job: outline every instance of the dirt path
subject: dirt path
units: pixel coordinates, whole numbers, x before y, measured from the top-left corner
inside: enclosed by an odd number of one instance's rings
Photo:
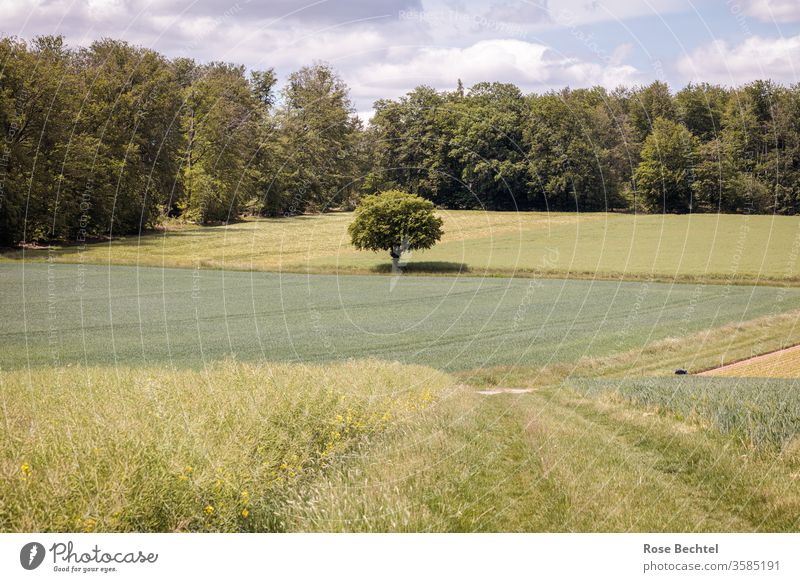
[[[485,395],[510,394],[520,394],[533,392],[536,389],[532,388],[518,388],[496,387],[486,389],[477,391],[478,394]]]

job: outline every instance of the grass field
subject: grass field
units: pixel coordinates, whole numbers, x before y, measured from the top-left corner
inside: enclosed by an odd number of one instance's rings
[[[457,277],[402,277],[398,282],[385,277],[298,275],[198,270],[34,264],[0,265],[0,365],[3,369],[73,364],[147,366],[158,364],[199,367],[220,359],[287,361],[319,361],[369,357],[428,365],[445,370],[469,370],[505,366],[542,366],[633,350],[647,343],[800,308],[800,289],[766,287],[681,285],[640,282],[537,280]],[[682,365],[692,366],[691,356]]]
[[[381,445],[343,465],[309,488],[297,490],[289,528],[306,531],[541,531],[580,532],[607,531],[796,531],[800,525],[800,456],[796,448],[780,453],[755,451],[737,439],[689,420],[683,421],[623,402],[586,396],[569,389],[543,387],[529,394],[488,396],[460,393],[436,407],[435,414],[418,417],[410,432],[388,436]]]
[[[531,393],[485,397],[432,369],[364,361],[325,366],[216,363],[203,371],[115,367],[6,371],[0,389],[6,422],[0,428],[0,530],[9,531],[796,531],[800,523],[800,451],[794,446],[755,448],[735,434],[724,434],[696,415],[654,414],[652,398],[643,403],[555,386],[542,386]],[[668,378],[661,384],[664,394],[670,391]]]
[[[442,242],[429,251],[412,253],[407,267],[418,272],[470,272],[475,275],[529,275],[610,278],[651,278],[671,280],[797,283],[800,279],[800,222],[796,217],[731,215],[648,215],[451,211],[443,212],[445,235]],[[261,219],[217,227],[186,226],[147,235],[80,247],[55,248],[51,253],[39,249],[4,252],[2,261],[39,260],[108,264],[219,268],[243,270],[332,273],[372,273],[388,270],[388,255],[356,251],[349,243],[346,228],[353,217],[349,212],[281,219]]]

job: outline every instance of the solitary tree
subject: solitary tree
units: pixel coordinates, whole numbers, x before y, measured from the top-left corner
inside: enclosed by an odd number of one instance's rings
[[[421,197],[396,190],[390,190],[378,194],[365,196],[355,210],[355,219],[348,228],[353,245],[360,250],[389,251],[393,264],[393,269],[397,270],[402,253],[409,250],[426,249],[430,248],[442,237],[442,220],[434,214],[434,203]]]

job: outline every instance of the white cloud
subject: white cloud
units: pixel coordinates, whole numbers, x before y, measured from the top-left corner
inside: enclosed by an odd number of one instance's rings
[[[756,79],[771,79],[785,83],[797,83],[800,70],[795,67],[795,63],[800,64],[800,35],[797,36],[776,38],[752,37],[737,45],[731,45],[723,41],[717,41],[698,48],[678,61],[677,68],[682,75],[694,81],[705,81],[731,85],[743,84]]]
[[[634,16],[644,13],[673,10],[681,0],[650,0],[649,5],[622,0],[490,0],[377,0],[373,3],[305,0],[277,0],[270,2],[219,0],[0,0],[4,15],[0,31],[29,38],[37,34],[62,33],[72,45],[85,44],[102,36],[118,38],[163,52],[167,57],[190,56],[200,61],[225,60],[256,68],[275,67],[281,76],[320,59],[331,63],[348,83],[358,111],[367,111],[378,97],[395,98],[423,82],[440,89],[454,88],[458,77],[468,86],[481,81],[513,82],[526,91],[601,85],[609,87],[649,81],[627,62],[631,46],[622,44],[603,53],[604,46],[583,59],[563,54],[531,33],[532,29],[548,29]]]
[[[467,0],[422,0],[422,9],[417,13],[410,11],[410,15],[430,25],[440,39],[443,35],[448,38],[455,34],[485,34],[500,33],[505,37],[511,36],[508,32],[521,29],[527,32],[579,26],[583,25],[626,20],[643,16],[662,15],[686,10],[689,6],[685,0],[650,0],[646,2],[637,2],[629,0]]]
[[[766,22],[796,22],[800,21],[800,2],[797,0],[750,0],[747,5],[745,10],[746,14]]]
[[[349,76],[354,96],[363,98],[395,97],[423,83],[440,89],[453,88],[459,78],[468,86],[481,81],[513,82],[526,91],[538,91],[566,86],[583,87],[598,85],[614,87],[620,84],[635,84],[643,80],[638,70],[631,66],[622,64],[602,64],[559,55],[548,46],[511,39],[498,39],[478,42],[465,48],[449,47],[421,47],[406,56],[407,50],[390,51],[383,62],[362,67]]]

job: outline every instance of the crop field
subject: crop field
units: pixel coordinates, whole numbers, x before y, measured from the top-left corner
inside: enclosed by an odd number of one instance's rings
[[[747,444],[759,448],[781,450],[797,443],[791,443],[800,432],[800,384],[797,380],[779,379],[687,377],[675,378],[632,378],[617,380],[570,380],[570,385],[587,394],[613,394],[642,406],[671,412],[682,419],[698,419],[725,433],[734,434]]]
[[[530,365],[540,366],[632,350],[646,343],[800,308],[800,289],[782,288],[630,282],[511,279],[459,277],[399,277],[302,275],[201,270],[86,266],[33,263],[0,265],[0,290],[4,299],[0,311],[0,366],[5,369],[73,364],[145,366],[156,364],[197,367],[222,359],[312,362],[366,357],[428,365],[445,370],[469,370],[495,366]]]
[[[706,376],[733,377],[784,378],[800,378],[800,346],[790,348],[747,359],[703,372],[701,375]]]
[[[416,252],[408,257],[408,270],[424,273],[458,273],[529,276],[533,274],[577,278],[624,278],[694,281],[764,283],[797,283],[800,279],[800,225],[795,217],[731,215],[651,215],[442,211],[445,235],[442,242],[429,251]],[[332,273],[373,273],[388,270],[389,256],[355,250],[349,243],[346,228],[352,219],[350,212],[279,219],[259,219],[215,227],[182,226],[155,233],[85,246],[54,247],[51,251],[29,249],[3,253],[1,261],[40,260],[83,263],[216,268],[244,270]]]

